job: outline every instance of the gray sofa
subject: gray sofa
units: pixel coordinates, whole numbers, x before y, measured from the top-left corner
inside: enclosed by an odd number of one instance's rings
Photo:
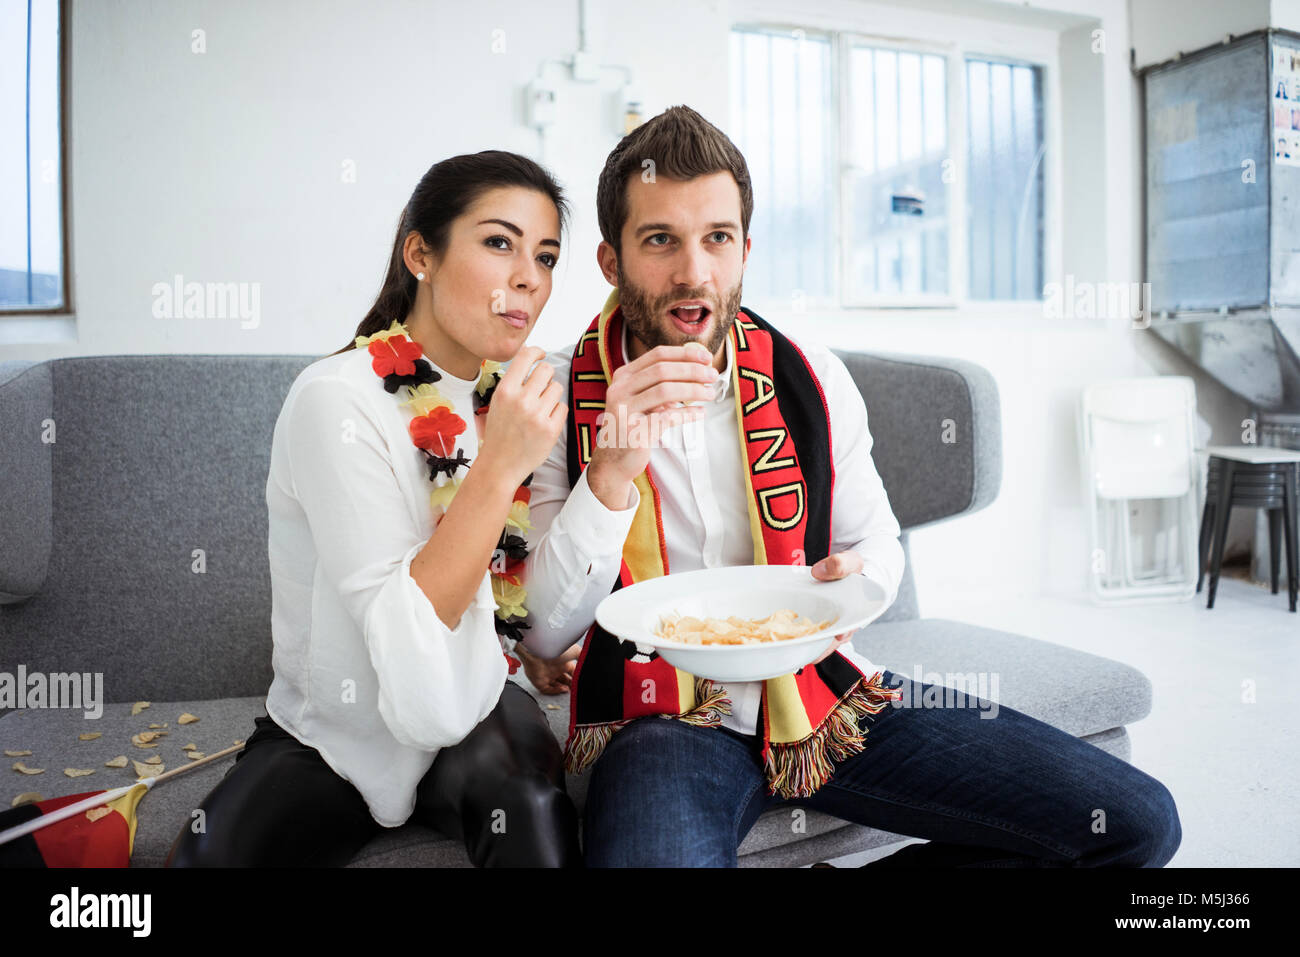
[[[156,751],[169,769],[185,762],[181,747],[191,741],[208,754],[251,734],[272,675],[265,487],[273,426],[292,380],[315,356],[160,355],[84,357],[0,365],[0,671],[103,673],[104,711],[98,720],[86,720],[81,709],[0,710],[0,749],[31,749],[28,765],[48,770],[30,777],[4,767],[3,808],[20,792],[35,790],[50,797],[130,783],[133,771],[102,766],[112,756],[146,757],[128,739],[151,722],[167,723],[170,733]],[[932,357],[841,353],[865,397],[875,443],[874,458],[904,533],[923,526],[980,509],[997,497],[1001,474],[999,398],[991,375],[970,362]],[[897,602],[853,641],[871,660],[899,674],[987,672],[999,675],[998,700],[1128,760],[1127,725],[1149,714],[1151,682],[1130,666],[1034,639],[943,619],[920,619],[910,558]],[[742,866],[800,865],[898,842],[903,837],[810,812],[796,834],[789,812],[777,809],[762,817],[740,847]],[[142,800],[132,866],[161,866],[178,829],[234,761],[232,756],[167,782]],[[357,855],[351,866],[469,865],[461,845],[427,828],[411,824],[383,833]],[[542,697],[558,739],[568,730],[567,697]],[[589,774],[568,780],[580,809]],[[939,441],[944,419],[953,420],[957,442]],[[96,768],[89,777],[66,778],[65,767]],[[181,729],[175,719],[188,710],[201,720]],[[130,703],[143,698],[153,706],[133,718]],[[77,735],[101,730],[103,737],[84,743]]]

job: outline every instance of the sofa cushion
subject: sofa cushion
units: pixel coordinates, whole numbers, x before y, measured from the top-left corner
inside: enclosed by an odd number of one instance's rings
[[[951,687],[962,687],[960,675],[986,675],[991,699],[1076,736],[1085,737],[1140,721],[1151,712],[1152,684],[1139,669],[1108,658],[1021,635],[944,619],[928,619],[871,624],[854,638],[854,647],[877,665],[908,678]]]

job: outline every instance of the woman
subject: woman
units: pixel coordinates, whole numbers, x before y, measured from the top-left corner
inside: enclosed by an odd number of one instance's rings
[[[402,213],[383,289],[347,347],[305,368],[290,389],[274,431],[268,486],[274,677],[263,716],[236,761],[171,847],[168,865],[345,865],[375,834],[412,818],[462,839],[475,866],[571,866],[580,862],[575,808],[565,792],[560,748],[532,696],[506,678],[518,663],[506,653],[524,632],[527,596],[518,576],[526,550],[528,480],[557,440],[567,411],[542,351],[523,344],[550,294],[567,204],[554,180],[532,160],[511,153],[487,151],[443,160],[426,171]]]

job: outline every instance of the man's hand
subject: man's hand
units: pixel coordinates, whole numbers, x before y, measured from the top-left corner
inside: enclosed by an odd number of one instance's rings
[[[811,570],[814,578],[823,581],[834,581],[862,572],[864,565],[861,557],[857,552],[848,551],[833,554],[815,564]],[[851,638],[853,633],[845,633],[836,636],[831,646],[819,657],[809,664],[813,665],[819,663],[834,653]]]
[[[704,410],[697,406],[682,408],[675,404],[711,400],[718,373],[712,366],[712,358],[704,348],[660,345],[616,370],[607,389],[605,409],[599,420],[600,426],[588,470],[588,482],[593,492],[608,509],[621,510],[627,507],[631,484],[645,469],[661,431],[671,426],[700,418]]]
[[[570,689],[572,676],[576,666],[576,660],[581,651],[581,646],[576,643],[558,657],[553,659],[544,659],[530,653],[521,642],[515,645],[515,653],[521,658],[526,675],[531,683],[543,694],[554,695],[565,693]]]

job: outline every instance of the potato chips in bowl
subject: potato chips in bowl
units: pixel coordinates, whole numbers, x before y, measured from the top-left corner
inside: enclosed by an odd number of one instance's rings
[[[796,671],[826,652],[837,634],[854,632],[879,617],[889,605],[883,587],[859,573],[830,583],[816,580],[807,566],[757,565],[718,568],[672,574],[623,587],[602,601],[595,614],[599,625],[617,638],[636,644],[638,654],[657,653],[680,671],[719,681],[763,680]]]

